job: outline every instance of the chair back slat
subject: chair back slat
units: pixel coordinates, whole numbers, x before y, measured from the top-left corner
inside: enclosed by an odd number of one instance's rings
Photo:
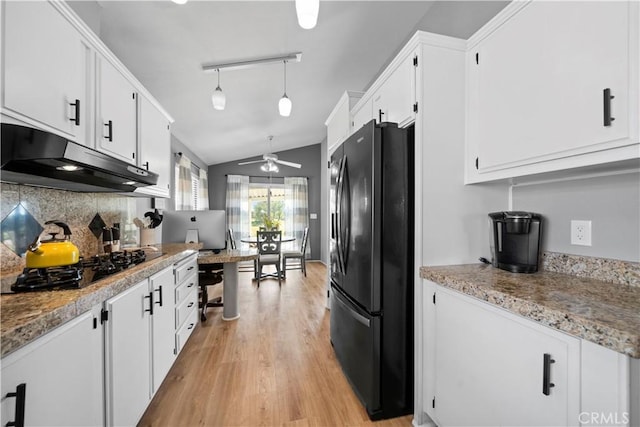
[[[304,228],[304,232],[301,247],[301,252],[303,255],[305,254],[308,240],[309,227]]]
[[[228,231],[228,235],[229,245],[232,250],[235,250],[236,248],[236,244],[232,228],[229,228]]]
[[[260,254],[266,255],[269,254],[280,254],[281,248],[281,231],[258,231],[257,234],[258,249]]]

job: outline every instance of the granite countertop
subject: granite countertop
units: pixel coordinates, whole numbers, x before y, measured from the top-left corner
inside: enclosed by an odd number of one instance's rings
[[[43,291],[0,295],[0,351],[2,357],[10,353],[68,321],[89,310],[94,306],[116,295],[161,270],[192,254],[198,253],[198,244],[166,244],[152,246],[162,255],[108,277],[84,288],[78,289]],[[3,282],[14,282],[18,272],[14,275],[7,274],[2,277]]]
[[[222,250],[217,254],[212,251],[201,251],[198,257],[198,264],[204,264],[223,263],[245,261],[257,259],[258,255],[257,250],[230,250]]]
[[[609,283],[598,280],[545,271],[532,274],[520,274],[507,272],[485,264],[470,264],[446,266],[420,267],[420,277],[487,302],[544,325],[592,342],[634,358],[640,358],[640,287]]]

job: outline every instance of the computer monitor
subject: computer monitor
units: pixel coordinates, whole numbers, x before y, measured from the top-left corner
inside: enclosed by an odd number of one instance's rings
[[[218,251],[226,247],[226,214],[224,210],[173,211],[165,211],[163,212],[162,229],[162,243],[182,243],[199,242],[203,244],[202,250],[211,250]]]

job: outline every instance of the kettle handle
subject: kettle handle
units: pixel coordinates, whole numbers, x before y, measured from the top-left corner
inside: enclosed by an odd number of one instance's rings
[[[59,220],[51,220],[45,222],[45,225],[54,224],[62,228],[63,229],[63,233],[65,237],[69,237],[72,234],[69,226],[65,223]]]

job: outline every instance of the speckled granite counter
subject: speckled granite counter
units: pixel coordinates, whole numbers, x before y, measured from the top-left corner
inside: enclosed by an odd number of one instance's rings
[[[521,274],[511,273],[483,264],[428,267],[420,267],[420,276],[446,287],[485,301],[549,327],[559,330],[635,358],[640,358],[640,288],[632,286],[608,283],[597,280],[544,271],[533,274]]]
[[[199,264],[203,264],[224,263],[245,261],[257,259],[258,255],[257,250],[223,250],[216,254],[211,251],[203,251],[199,254],[198,261]]]
[[[94,305],[99,304],[161,270],[188,256],[197,252],[198,244],[166,244],[153,246],[163,255],[108,277],[82,289],[46,291],[0,295],[0,342],[1,356],[4,356],[52,330],[62,324],[91,309]],[[3,275],[3,281],[13,282],[19,271],[15,276]]]

